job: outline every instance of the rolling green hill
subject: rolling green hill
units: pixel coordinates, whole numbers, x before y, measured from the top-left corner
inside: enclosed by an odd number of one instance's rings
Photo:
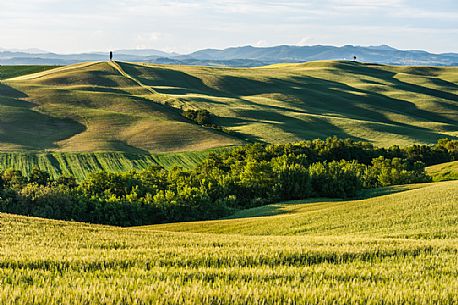
[[[454,137],[458,135],[458,94],[458,68],[442,68],[394,67],[348,62],[313,62],[301,64],[285,64],[249,69],[207,68],[120,64],[125,71],[157,92],[175,98],[169,101],[176,105],[209,109],[218,117],[217,124],[259,140],[281,143],[334,135],[368,140],[382,146],[394,144],[430,143],[441,137]]]
[[[197,223],[131,228],[119,228],[70,222],[56,221],[0,214],[0,303],[5,305],[22,304],[311,304],[453,304],[458,302],[458,268],[456,262],[458,250],[458,212],[457,181],[428,185],[413,185],[406,191],[365,200],[275,205],[251,212],[251,216],[284,213],[277,216],[248,218]]]
[[[96,62],[79,64],[63,67],[0,67],[0,149],[3,153],[0,162],[0,167],[8,167],[19,154],[22,161],[14,167],[19,168],[39,167],[45,169],[52,163],[52,172],[67,172],[64,157],[36,163],[45,155],[72,153],[68,158],[81,160],[81,168],[129,170],[133,168],[144,168],[133,161],[119,161],[117,165],[103,166],[112,162],[110,157],[104,158],[114,152],[124,155],[123,160],[142,158],[153,159],[157,155],[173,153],[178,166],[189,162],[189,157],[178,152],[191,152],[242,144],[249,140],[257,140],[272,143],[281,143],[334,135],[370,141],[381,146],[396,144],[433,143],[439,138],[456,138],[458,134],[458,67],[397,67],[349,62],[324,61],[299,64],[283,64],[257,68],[220,68]],[[218,129],[201,126],[183,117],[180,111],[206,109],[212,113],[214,123],[222,128]],[[99,153],[88,158],[87,153]],[[99,159],[99,163],[90,160]]]
[[[458,137],[458,67],[395,67],[361,63],[324,61],[299,64],[285,64],[246,69],[151,65],[123,63],[83,63],[3,80],[0,90],[0,150],[99,151],[120,151],[134,153],[200,150],[220,146],[240,144],[242,141],[219,131],[196,125],[179,115],[179,109],[207,109],[216,116],[215,123],[246,138],[278,143],[335,135],[367,140],[383,146],[394,144],[431,143],[440,137]]]
[[[121,151],[130,153],[165,152],[198,150],[240,143],[236,140],[212,130],[200,127],[182,118],[177,111],[154,101],[155,96],[151,91],[119,72],[114,64],[102,63],[84,63],[19,77],[5,81],[3,85],[0,114],[0,150],[50,150],[71,152],[106,151]]]

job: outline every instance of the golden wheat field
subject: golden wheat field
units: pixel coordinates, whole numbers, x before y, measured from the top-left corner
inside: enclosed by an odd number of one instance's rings
[[[247,218],[201,223],[177,224],[130,228],[119,228],[79,223],[56,221],[0,214],[0,304],[275,304],[452,304],[458,302],[458,182],[445,182],[392,189],[394,193],[361,200],[350,201],[287,203],[244,212]]]

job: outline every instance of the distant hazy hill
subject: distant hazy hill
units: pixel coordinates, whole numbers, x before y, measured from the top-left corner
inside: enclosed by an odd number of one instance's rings
[[[159,57],[167,57],[179,55],[180,54],[173,53],[169,53],[157,50],[151,49],[140,49],[136,50],[119,50],[115,51],[116,54],[122,56],[127,55],[131,56],[148,57],[154,57],[152,56]]]
[[[458,54],[433,54],[423,51],[401,51],[385,45],[379,46],[362,47],[358,46],[345,46],[341,47],[327,46],[287,46],[283,46],[260,48],[249,46],[233,48],[229,48],[224,50],[213,50],[211,49],[198,51],[187,56],[188,57],[203,60],[222,60],[247,59],[268,63],[297,62],[323,60],[349,60],[356,56],[359,61],[388,64],[403,65],[458,65]]]
[[[67,54],[67,55],[51,53],[30,53],[14,51],[0,51],[0,65],[66,65],[90,61],[106,61],[108,58],[108,53],[99,52],[78,54]],[[133,50],[131,51],[125,50],[125,54],[115,51],[117,61],[118,60],[136,62],[140,62],[149,61],[168,54],[160,51],[150,50],[139,51]],[[147,53],[156,54],[146,56]]]
[[[458,53],[432,54],[425,51],[409,50],[398,50],[386,45],[365,47],[348,45],[341,47],[316,45],[316,46],[284,46],[266,47],[262,48],[249,46],[229,48],[224,50],[208,49],[199,51],[186,55],[182,55],[155,50],[119,50],[114,52],[117,60],[123,61],[191,65],[247,67],[252,67],[285,62],[301,62],[321,60],[349,60],[356,56],[359,61],[384,64],[401,65],[458,66]],[[102,61],[107,59],[107,54],[99,52],[80,54],[72,54],[68,55],[56,54],[40,50],[20,51],[4,50],[0,49],[0,64],[5,65],[45,64],[50,65],[64,65],[87,61]]]

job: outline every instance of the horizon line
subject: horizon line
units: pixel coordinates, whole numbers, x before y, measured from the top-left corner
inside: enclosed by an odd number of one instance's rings
[[[249,47],[261,49],[265,49],[285,46],[290,47],[336,47],[334,48],[353,47],[369,48],[372,47],[388,47],[400,51],[424,51],[434,55],[451,54],[458,54],[458,51],[444,52],[438,53],[426,50],[427,49],[399,49],[388,44],[382,44],[372,45],[360,45],[346,44],[342,45],[322,44],[301,45],[293,44],[282,44],[267,46],[259,46],[251,44],[245,45],[239,45],[229,46],[222,48],[216,48],[212,47],[196,49],[186,53],[181,53],[171,50],[167,50],[151,48],[115,48],[103,50],[81,51],[64,52],[54,51],[33,47],[24,49],[20,48],[16,48],[0,47],[0,52],[18,52],[37,55],[44,54],[71,55],[93,54],[98,53],[107,53],[111,51],[115,52],[126,51],[145,51],[149,50],[163,52],[168,54],[187,55],[200,51],[209,50],[215,50],[222,51],[230,49]]]

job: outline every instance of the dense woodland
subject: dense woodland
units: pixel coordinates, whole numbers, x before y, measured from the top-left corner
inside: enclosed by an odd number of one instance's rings
[[[252,144],[212,154],[193,170],[177,168],[169,170],[159,167],[152,167],[146,170],[123,173],[100,172],[91,174],[86,180],[78,181],[72,177],[63,177],[52,180],[47,172],[35,170],[27,177],[19,171],[5,169],[1,172],[0,187],[0,211],[25,215],[125,226],[139,225],[178,221],[213,219],[229,215],[234,211],[281,201],[314,197],[349,198],[357,196],[360,190],[409,183],[428,182],[432,179],[425,173],[425,166],[458,160],[458,140],[441,139],[434,145],[416,145],[404,148],[396,146],[388,148],[378,148],[369,143],[332,137],[325,140],[316,140],[280,145]]]

